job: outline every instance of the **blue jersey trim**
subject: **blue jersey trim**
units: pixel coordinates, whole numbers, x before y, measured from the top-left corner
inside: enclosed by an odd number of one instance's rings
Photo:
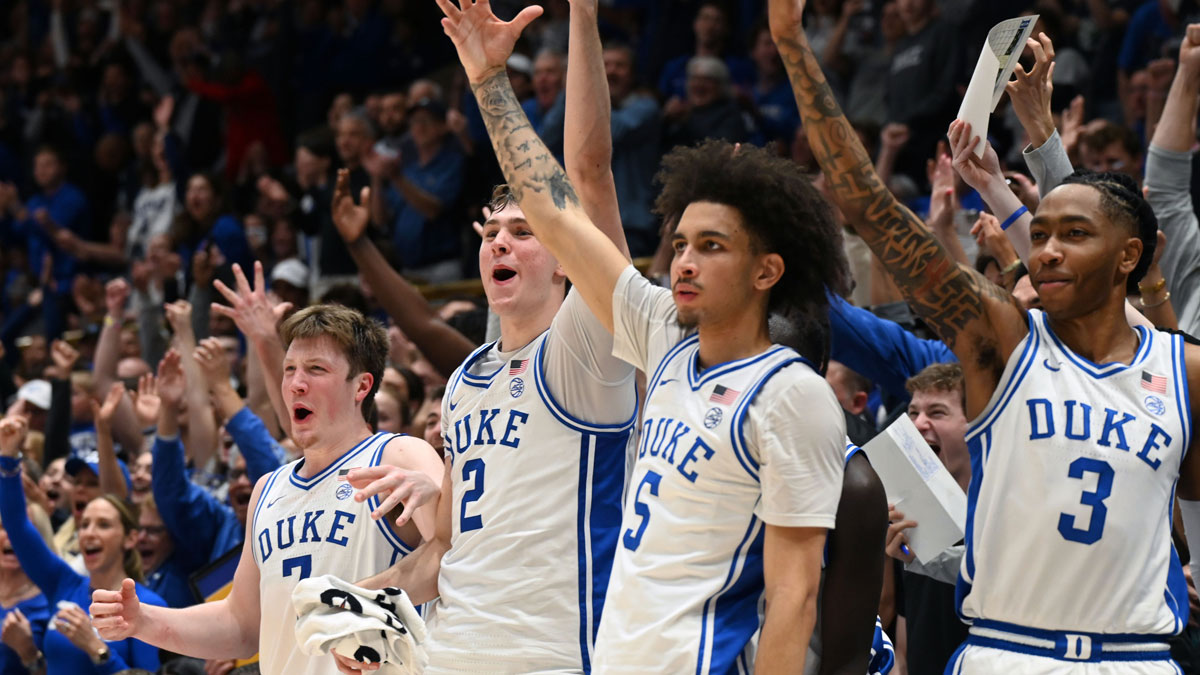
[[[654,392],[661,383],[661,378],[668,364],[688,347],[698,344],[698,334],[694,334],[682,340],[670,349],[660,361],[654,371],[653,375],[647,382],[647,389],[646,400],[648,401]]]
[[[582,433],[607,434],[624,433],[631,429],[636,420],[637,414],[637,403],[635,398],[635,405],[630,418],[623,422],[612,424],[604,424],[587,422],[572,415],[557,403],[549,389],[548,383],[545,381],[543,363],[545,340],[538,347],[533,357],[533,367],[535,384],[540,398],[554,417],[565,426],[575,431]]]
[[[725,673],[730,670],[759,626],[757,607],[763,584],[762,550],[764,537],[763,522],[752,514],[742,542],[736,547],[723,588],[707,599],[703,606],[700,640],[696,673]],[[712,614],[712,640],[708,639],[710,614]],[[706,654],[710,654],[708,669],[704,667]],[[721,604],[728,593],[731,603]]]
[[[698,348],[691,356],[691,367],[687,369],[688,380],[692,390],[696,391],[709,382],[718,377],[752,365],[762,360],[784,351],[794,351],[787,347],[780,345],[774,345],[765,351],[756,355],[737,360],[720,363],[709,367],[701,372],[698,358],[699,354]]]
[[[964,565],[960,567],[958,578],[955,585],[955,610],[960,620],[970,624],[971,619],[964,614],[963,607],[964,601],[971,591],[975,572],[973,556],[973,530],[975,510],[984,470],[983,444],[990,443],[990,430],[986,435],[969,438],[967,443],[972,473],[968,488],[967,514],[964,538]]]
[[[629,438],[583,434],[580,441],[579,472],[579,490],[577,510],[577,537],[579,616],[579,641],[583,672],[590,672],[593,651],[602,613],[621,525],[621,499],[625,475],[625,448]]]
[[[256,528],[257,518],[267,502],[267,497],[277,477],[286,469],[287,464],[271,472],[260,495],[253,514],[250,520],[247,536],[251,537],[251,544],[253,549],[257,550],[257,538],[254,534]],[[261,563],[261,559],[256,553],[256,560]],[[257,553],[261,554],[261,550]]]
[[[798,362],[811,366],[808,362],[786,347],[781,349],[791,352],[791,357],[774,365],[763,374],[745,394],[735,410],[730,425],[730,434],[731,442],[735,455],[742,466],[755,481],[759,480],[759,464],[752,456],[746,444],[743,427],[745,417],[750,406],[760,390],[770,378],[785,367]],[[755,358],[756,361],[772,354],[778,354],[782,350],[771,350]]]
[[[393,562],[397,557],[396,553],[406,555],[412,552],[414,548],[405,543],[389,525],[387,514],[386,514],[374,522],[385,538],[394,547]],[[380,466],[385,448],[390,441],[406,434],[392,434],[387,440],[380,444],[373,454],[370,466]],[[380,495],[376,494],[367,500],[367,506],[372,512],[381,505]]]
[[[1119,362],[1112,362],[1104,364],[1097,364],[1075,353],[1064,344],[1053,331],[1050,325],[1048,315],[1042,313],[1042,322],[1047,333],[1056,346],[1065,354],[1070,361],[1086,374],[1096,379],[1103,379],[1115,374],[1125,371],[1140,364],[1149,355],[1153,338],[1153,332],[1140,325],[1134,328],[1139,334],[1141,342],[1139,348],[1130,364],[1126,364]]]
[[[295,486],[306,491],[310,490],[356,455],[373,441],[386,434],[382,432],[377,432],[363,440],[347,451],[318,474],[306,479],[300,477],[296,474],[306,460],[302,458],[292,466],[292,470],[288,472],[289,481]]]
[[[986,410],[977,420],[968,426],[966,437],[968,441],[981,430],[989,426],[1002,413],[1020,385],[1036,357],[1040,343],[1040,335],[1033,323],[1033,318],[1031,313],[1028,317],[1029,323],[1029,332],[1024,340],[1025,344],[1015,366],[1011,372],[1011,376],[998,397],[994,397],[995,404],[990,410]]]
[[[1172,335],[1172,352],[1174,389],[1177,409],[1184,434],[1180,463],[1185,459],[1190,446],[1192,433],[1192,417],[1190,405],[1190,395],[1185,356],[1186,344],[1182,336],[1178,335]]]
[[[486,388],[490,384],[497,374],[504,369],[505,364],[503,363],[493,372],[487,375],[480,376],[474,375],[468,371],[472,365],[498,344],[497,342],[492,342],[481,346],[466,359],[460,367],[461,380],[465,383],[471,386]]]
[[[594,448],[594,436],[583,434],[580,440],[580,451],[578,481],[577,528],[577,556],[578,570],[577,587],[579,598],[579,644],[583,673],[589,673],[591,668],[591,651],[594,643],[590,623],[592,617],[591,606],[591,568],[592,558],[589,523],[591,500],[592,496],[590,474],[592,464],[595,458]]]

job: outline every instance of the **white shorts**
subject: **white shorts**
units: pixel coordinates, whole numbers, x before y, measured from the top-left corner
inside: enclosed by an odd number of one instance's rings
[[[975,619],[966,643],[957,650],[946,666],[945,675],[971,675],[1020,673],[1024,675],[1182,675],[1181,669],[1170,657],[1166,635],[1117,635],[1050,631],[987,620]]]

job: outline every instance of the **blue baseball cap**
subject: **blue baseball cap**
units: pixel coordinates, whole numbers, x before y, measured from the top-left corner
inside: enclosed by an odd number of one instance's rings
[[[84,468],[89,469],[98,478],[100,475],[99,457],[95,451],[85,453],[83,456],[73,456],[67,460],[64,468],[67,474],[74,478]],[[128,495],[132,493],[132,489],[131,476],[125,463],[121,459],[116,459],[125,481]]]

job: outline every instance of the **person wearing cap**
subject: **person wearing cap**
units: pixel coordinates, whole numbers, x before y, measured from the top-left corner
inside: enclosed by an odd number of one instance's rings
[[[506,68],[516,96],[522,102],[534,95],[533,79],[534,75],[534,65],[532,60],[524,54],[514,53],[507,59]]]
[[[17,401],[21,408],[31,430],[40,431],[45,431],[48,411],[51,405],[51,386],[48,381],[41,379],[36,379],[25,382],[17,391]]]
[[[307,306],[309,301],[309,268],[297,258],[290,258],[281,261],[273,267],[270,276],[271,289],[281,300],[292,304],[292,312]]]
[[[458,279],[461,275],[460,238],[454,213],[463,185],[465,158],[457,141],[449,131],[446,122],[447,109],[440,99],[423,97],[412,102],[408,115],[411,143],[394,158],[366,164],[372,175],[371,208],[373,222],[386,224],[396,253],[407,273],[435,283]]]

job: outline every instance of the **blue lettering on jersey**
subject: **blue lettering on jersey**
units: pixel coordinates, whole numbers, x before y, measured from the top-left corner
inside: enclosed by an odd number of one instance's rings
[[[1040,398],[1026,400],[1029,417],[1030,430],[1029,441],[1055,438],[1060,428],[1066,440],[1087,441],[1098,435],[1097,445],[1129,452],[1131,448],[1127,431],[1127,424],[1134,423],[1129,432],[1138,427],[1139,418],[1132,414],[1104,407],[1103,421],[1099,415],[1092,416],[1092,406],[1075,400],[1067,400],[1062,403],[1062,425],[1057,424],[1054,404],[1049,399]],[[1150,421],[1148,434],[1136,456],[1156,471],[1161,464],[1160,453],[1154,452],[1170,445],[1172,437],[1155,422]],[[1093,419],[1100,423],[1098,429],[1093,426]]]
[[[710,460],[715,451],[698,437],[691,441],[690,448],[683,456],[681,461],[676,464],[676,452],[681,446],[681,441],[694,432],[684,421],[666,418],[644,420],[641,440],[638,455],[639,459],[647,455],[661,458],[671,464],[690,482],[695,482],[698,477],[697,471],[687,468],[697,462]],[[682,446],[687,447],[689,442],[683,441]]]
[[[454,421],[454,450],[461,454],[473,445],[500,445],[512,448],[519,447],[520,439],[517,434],[521,427],[528,423],[529,413],[509,409],[502,433],[498,441],[496,431],[499,426],[497,419],[503,410],[499,408],[477,410],[459,419]],[[472,433],[472,421],[474,417],[476,433]]]
[[[299,543],[319,542],[324,541],[345,547],[349,538],[344,534],[338,539],[339,532],[348,524],[354,523],[356,518],[355,514],[336,510],[323,538],[321,533],[324,527],[322,520],[325,510],[321,509],[304,513],[301,528]],[[260,530],[257,539],[262,556],[262,562],[266,562],[275,550],[285,550],[296,543],[295,526],[298,515],[293,515],[277,520],[274,526],[275,537],[272,537],[272,526],[266,526]]]

